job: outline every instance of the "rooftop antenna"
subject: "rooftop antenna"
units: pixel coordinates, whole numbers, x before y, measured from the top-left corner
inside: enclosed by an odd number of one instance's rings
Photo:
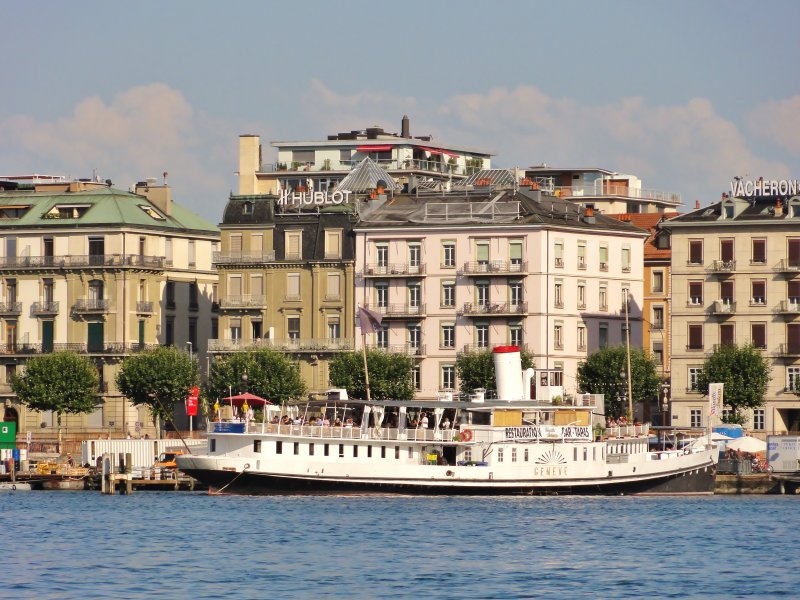
[[[166,172],[165,170],[162,175],[163,175],[163,183],[165,187],[167,186],[168,174],[167,170]]]

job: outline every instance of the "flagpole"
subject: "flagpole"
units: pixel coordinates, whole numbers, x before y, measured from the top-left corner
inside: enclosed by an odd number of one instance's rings
[[[362,330],[362,352],[365,376],[366,396],[367,401],[370,402],[371,400],[370,387],[369,380],[367,359],[366,348],[366,335]]]

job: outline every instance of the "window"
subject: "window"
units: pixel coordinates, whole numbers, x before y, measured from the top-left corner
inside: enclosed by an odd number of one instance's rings
[[[509,297],[510,303],[512,307],[517,307],[521,305],[523,300],[523,286],[522,281],[518,280],[514,280],[508,282],[509,290]]]
[[[757,264],[766,264],[766,239],[752,239],[752,249],[751,262]]]
[[[190,317],[188,325],[188,340],[191,344],[194,349],[198,349],[197,340],[197,329],[198,319],[195,317]]]
[[[517,448],[515,447],[513,447],[511,451],[511,462],[517,462]]]
[[[326,293],[325,300],[340,300],[340,274],[336,273],[328,273],[326,277]]]
[[[242,327],[240,318],[231,318],[229,322],[229,331],[231,340],[240,340],[242,337]]]
[[[497,462],[502,464],[504,455],[503,449],[502,447],[498,447],[497,450]]]
[[[286,260],[300,260],[302,257],[302,231],[296,230],[298,231],[286,231],[284,235],[285,248],[284,253]]]
[[[412,382],[414,389],[418,391],[421,390],[421,369],[419,364],[415,364],[412,368],[411,373],[412,378]],[[381,456],[384,458],[386,456]]]
[[[389,344],[389,325],[386,323],[382,323],[380,327],[376,332],[376,343],[377,347],[382,348],[387,348]]]
[[[687,350],[703,350],[703,324],[688,324],[688,341]]]
[[[172,238],[168,237],[165,240],[165,257],[167,266],[173,266],[173,242]]]
[[[340,319],[337,315],[333,317],[328,317],[327,323],[328,325],[328,339],[337,339],[341,338],[341,330]]]
[[[563,256],[564,244],[563,240],[556,240],[554,243],[554,255],[555,267],[560,268],[564,268],[564,258]]]
[[[600,258],[599,267],[601,271],[608,271],[608,245],[601,245],[599,249],[599,254]]]
[[[408,304],[409,308],[420,309],[421,288],[420,284],[417,282],[407,284],[407,290]]]
[[[253,452],[256,453],[261,453],[262,451],[262,440],[254,440],[253,445]]]
[[[754,347],[760,349],[766,349],[766,323],[751,323],[751,340]]]
[[[449,268],[455,267],[456,263],[456,245],[454,241],[446,241],[442,243],[442,267]]]
[[[703,240],[689,240],[689,259],[688,263],[691,265],[702,265],[703,261]]]
[[[700,391],[699,386],[699,378],[702,372],[702,367],[688,367],[688,385],[689,383],[688,391]]]
[[[300,316],[292,316],[287,318],[287,328],[288,338],[291,340],[296,340],[300,338]]]
[[[375,300],[377,308],[384,308],[388,307],[388,291],[389,293],[388,283],[384,282],[376,282],[374,290],[375,290]]]
[[[478,306],[482,307],[486,307],[490,304],[489,293],[489,281],[477,281],[475,284],[476,298],[476,302]]]
[[[522,261],[522,241],[510,241],[509,244],[509,254],[511,269],[513,271],[521,271]]]
[[[791,354],[796,354],[800,353],[800,324],[789,323],[791,324],[787,324],[787,341],[786,350]]]
[[[476,345],[480,348],[489,348],[489,328],[488,323],[477,323],[475,326],[475,341]]]
[[[587,346],[586,329],[585,325],[581,324],[577,326],[577,350],[586,350]]]
[[[301,288],[300,273],[287,273],[287,278],[286,299],[297,301],[301,299]]]
[[[631,248],[627,246],[622,248],[622,272],[631,272]]]
[[[800,281],[793,280],[788,282],[787,287],[787,294],[789,303],[794,305],[800,304]]]
[[[720,241],[720,256],[723,263],[727,266],[732,266],[734,259],[734,253],[735,245],[733,239],[725,239]]]
[[[703,281],[689,281],[689,305],[699,306],[703,304]]]
[[[50,258],[54,257],[54,240],[51,236],[43,239],[43,256]]]
[[[379,268],[384,269],[380,272],[386,273],[385,269],[388,267],[388,243],[379,243],[375,245],[376,255],[376,261]]]
[[[282,446],[283,442],[281,441],[276,441],[276,446],[275,453],[278,454],[282,454]]]
[[[489,258],[489,241],[477,241],[475,246],[476,254],[476,260],[479,266],[480,267],[484,267],[483,271],[488,268]]]
[[[690,427],[702,427],[702,409],[690,409]]]
[[[652,274],[651,286],[652,292],[657,293],[664,293],[664,271],[653,271]]]
[[[442,285],[441,294],[441,307],[455,307],[455,281],[445,281],[440,285]]]
[[[724,281],[720,283],[720,298],[723,304],[728,305],[732,305],[734,300],[734,281]]]
[[[54,280],[51,278],[44,278],[42,285],[42,298],[44,303],[47,308],[54,302]],[[146,298],[142,298],[143,300]]]
[[[786,391],[791,391],[793,392],[800,391],[800,367],[795,366],[791,367],[787,367],[787,378]]]
[[[563,323],[557,322],[554,326],[554,349],[559,350],[563,350]]]
[[[652,306],[652,318],[651,329],[656,330],[664,330],[664,306]]]
[[[325,259],[336,259],[341,257],[341,246],[342,234],[341,230],[325,230]]]
[[[723,324],[720,324],[720,345],[733,345],[735,342],[735,325],[731,323],[727,323]]]
[[[758,408],[753,410],[753,430],[765,430],[765,408]]]
[[[560,280],[556,280],[554,284],[554,306],[557,308],[563,308],[563,284]]]
[[[766,280],[753,280],[751,283],[751,288],[752,292],[751,297],[751,304],[756,305],[766,305]]]
[[[599,289],[599,309],[602,311],[608,311],[608,291],[606,285],[602,284]]]
[[[523,335],[522,324],[519,322],[510,322],[508,328],[509,326],[509,341],[510,345],[517,346],[522,346],[523,342]]]
[[[794,267],[800,266],[800,239],[794,238],[796,239],[788,239],[788,260],[789,266]]]
[[[601,348],[608,348],[608,323],[599,323],[598,340],[598,346]]]
[[[165,322],[165,345],[169,346],[174,345],[174,317],[168,316]]]
[[[197,282],[191,282],[189,285],[189,310],[197,311],[199,307],[199,288]]]
[[[586,286],[584,282],[579,282],[577,288],[577,309],[586,309]]]
[[[228,282],[228,296],[233,297],[239,297],[243,292],[242,279],[242,275],[230,275]]]
[[[189,240],[188,245],[188,265],[190,268],[196,266],[196,245],[194,240]]]
[[[408,342],[409,346],[415,353],[419,352],[421,345],[421,326],[418,324],[411,324],[407,326],[407,330]]]
[[[455,348],[455,325],[452,323],[445,323],[441,325],[440,340],[440,348]]]
[[[262,337],[262,320],[251,320],[251,339],[256,340]]]
[[[586,254],[586,241],[578,241],[578,269],[587,269]]]
[[[413,272],[416,273],[420,272],[421,260],[421,247],[420,243],[409,243],[408,248],[408,254],[409,272]]]
[[[663,368],[664,356],[663,346],[663,342],[659,341],[654,341],[652,345],[652,356],[655,363],[657,369]]]
[[[445,364],[440,367],[441,384],[441,388],[445,390],[455,390],[455,366],[451,364]]]

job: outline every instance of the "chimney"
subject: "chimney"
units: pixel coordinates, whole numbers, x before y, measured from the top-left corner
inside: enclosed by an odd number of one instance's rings
[[[583,221],[588,224],[596,224],[596,219],[594,215],[594,211],[592,207],[586,207],[584,212]]]
[[[135,187],[135,193],[145,197],[165,215],[171,216],[171,188],[166,185],[159,186],[153,185],[152,181],[146,182],[138,182]]]
[[[698,200],[696,200],[695,203],[695,209],[699,209],[701,207],[700,205],[700,201]]]
[[[410,131],[410,123],[408,115],[404,115],[401,122],[401,138],[411,138]]]

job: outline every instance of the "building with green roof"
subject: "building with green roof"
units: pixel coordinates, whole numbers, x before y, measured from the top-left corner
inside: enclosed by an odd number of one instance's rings
[[[0,181],[0,395],[4,402],[5,421],[16,421],[20,435],[31,431],[35,448],[56,437],[57,416],[30,410],[17,402],[9,384],[11,377],[30,356],[66,349],[87,355],[96,363],[101,383],[97,410],[88,415],[71,415],[61,419],[68,436],[95,437],[104,434],[138,437],[155,433],[147,410],[130,405],[117,390],[113,381],[124,357],[157,345],[174,345],[192,352],[205,367],[208,338],[216,338],[215,299],[217,276],[212,266],[212,255],[219,247],[220,229],[171,200],[171,188],[148,181],[137,184],[133,193],[114,188],[108,183],[89,181],[65,181],[24,185],[14,181]]]

